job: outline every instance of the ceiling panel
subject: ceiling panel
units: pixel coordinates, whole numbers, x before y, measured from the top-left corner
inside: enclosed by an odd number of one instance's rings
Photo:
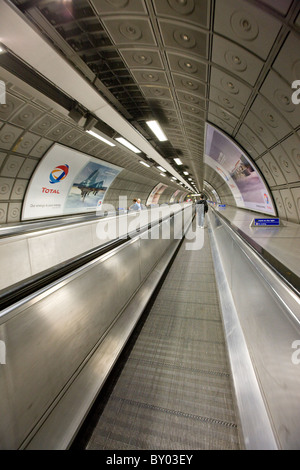
[[[203,179],[222,188],[222,193],[229,201],[231,196],[223,182],[203,162],[205,146],[205,123],[210,122],[232,137],[255,161],[281,206],[280,212],[298,221],[298,196],[300,168],[300,107],[291,102],[292,82],[300,79],[300,2],[296,0],[185,0],[77,0],[72,2],[13,0],[14,5],[47,39],[104,99],[115,110],[150,143],[154,150],[184,178],[183,169],[187,170],[199,189],[203,189]],[[11,83],[7,93],[7,105],[0,107],[0,152],[10,151],[2,162],[5,166],[13,153],[38,159],[55,140],[109,161],[122,163],[127,168],[153,176],[155,161],[148,156],[152,167],[139,169],[138,160],[119,147],[108,149],[84,132],[83,127],[66,115],[59,115],[42,96],[28,96],[22,87]],[[167,142],[159,142],[146,124],[147,119],[158,119],[168,138]],[[184,163],[181,169],[172,159],[178,155]],[[289,214],[289,205],[294,200],[293,214]],[[117,132],[110,128],[110,137]],[[2,209],[8,213],[8,206]]]

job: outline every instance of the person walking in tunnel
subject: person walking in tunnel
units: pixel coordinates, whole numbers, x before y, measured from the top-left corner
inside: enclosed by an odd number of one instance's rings
[[[137,211],[141,210],[141,200],[137,198],[135,198],[133,199],[133,203],[129,208],[129,210],[133,210]]]
[[[205,216],[205,215],[208,211],[208,205],[203,195],[200,195],[200,199],[196,201],[196,207],[197,223],[198,227],[203,228],[204,228]]]

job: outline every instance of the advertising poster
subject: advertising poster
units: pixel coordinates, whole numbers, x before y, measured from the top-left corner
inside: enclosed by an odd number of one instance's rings
[[[206,129],[205,163],[211,167],[225,180],[233,195],[237,206],[269,214],[276,215],[269,192],[263,180],[246,155],[242,152],[240,148],[221,132],[208,123]]]
[[[161,195],[165,190],[168,187],[160,182],[159,184],[157,184],[151,192],[147,200],[146,205],[157,204]]]
[[[22,214],[22,220],[51,217],[97,210],[101,205],[107,190],[115,178],[122,170],[122,168],[89,156],[73,149],[55,143],[45,155],[37,167],[28,187],[25,197]]]
[[[172,195],[170,199],[170,203],[172,203],[176,202],[177,198],[178,200],[179,193],[181,193],[181,191],[180,190],[176,190]]]

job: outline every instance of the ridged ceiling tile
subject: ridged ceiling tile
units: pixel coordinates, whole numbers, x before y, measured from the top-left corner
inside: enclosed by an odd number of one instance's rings
[[[165,86],[166,87],[152,86],[154,85],[150,85],[146,86],[141,86],[140,88],[142,92],[145,97],[151,99],[151,98],[172,100],[172,96],[169,88]]]
[[[10,197],[11,200],[18,200],[23,199],[28,182],[29,181],[27,181],[23,179],[16,179]]]
[[[7,154],[2,152],[0,152],[0,169],[5,159]]]
[[[247,142],[252,146],[257,153],[259,155],[264,152],[267,148],[250,128],[244,124],[242,124],[236,137],[237,140],[240,141],[239,137],[239,133],[242,137],[244,137]],[[249,152],[252,155],[250,152],[250,149]]]
[[[264,161],[263,157],[260,158],[255,161],[256,164],[262,173],[268,185],[271,187],[276,185],[275,181],[271,174],[267,165]]]
[[[0,206],[0,223],[5,223],[7,218],[8,203],[1,203]]]
[[[63,123],[60,123],[57,125],[49,131],[46,135],[47,138],[52,139],[56,141],[61,139],[65,134],[71,130],[71,126],[67,124]]]
[[[80,149],[89,142],[90,138],[90,136],[86,134],[82,134],[74,143],[73,141],[73,146],[77,149],[79,150]]]
[[[249,112],[244,120],[244,122],[253,132],[260,140],[264,142],[264,143],[268,148],[275,144],[277,142],[277,138],[270,131],[268,127],[262,120],[258,118],[256,114]]]
[[[91,3],[95,8],[97,12],[100,16],[108,14],[113,14],[115,13],[119,15],[124,13],[137,14],[142,14],[146,12],[146,8],[145,5],[144,0],[91,0]]]
[[[22,157],[15,155],[9,155],[4,164],[1,170],[1,176],[8,177],[16,177],[25,159]]]
[[[5,121],[9,121],[11,117],[15,114],[20,107],[26,103],[8,92],[6,92],[6,104],[1,104],[0,107],[0,119],[2,119]]]
[[[0,148],[8,150],[13,148],[16,144],[19,138],[23,131],[23,129],[18,128],[9,124],[6,124],[1,128],[0,133]]]
[[[282,197],[279,190],[275,190],[271,192],[274,199],[278,213],[279,217],[286,218],[286,213],[282,198]]]
[[[41,158],[50,147],[53,143],[54,142],[47,139],[43,138],[34,146],[30,153],[30,156]]]
[[[192,58],[187,55],[183,55],[167,52],[166,54],[168,59],[171,71],[177,72],[182,74],[183,73],[196,79],[206,82],[207,78],[207,64],[196,60]]]
[[[281,145],[284,150],[289,156],[299,175],[300,177],[300,138],[296,135],[292,135],[282,142]]]
[[[204,126],[205,121],[204,120],[197,117],[193,116],[189,114],[184,114],[184,118],[188,121],[192,121],[190,122],[196,125],[203,126]]]
[[[22,137],[17,143],[14,148],[14,151],[25,155],[28,155],[30,152],[40,139],[40,136],[37,135],[29,132],[26,132]]]
[[[194,54],[203,58],[207,58],[208,50],[208,34],[194,27],[188,26],[184,23],[177,22],[165,21],[160,20],[159,23],[160,29],[164,44],[168,48],[174,48],[180,50],[181,54],[185,49],[188,54]]]
[[[31,130],[36,133],[42,135],[44,135],[52,129],[55,125],[59,124],[59,120],[55,118],[49,114],[48,114],[39,119],[32,127],[31,125]]]
[[[10,178],[0,177],[0,199],[1,201],[6,200],[8,200],[10,197],[13,185],[15,180],[12,178]]]
[[[26,158],[26,159],[23,163],[18,173],[18,178],[22,178],[29,179],[31,176],[38,162],[39,161],[31,158]]]
[[[156,41],[151,25],[150,21],[146,18],[129,17],[123,16],[118,16],[118,18],[108,17],[102,18],[102,21],[115,44],[118,45],[132,44],[140,46],[142,45],[147,46],[151,46],[156,45]]]
[[[194,105],[204,109],[206,108],[206,100],[198,95],[185,92],[179,90],[178,89],[176,93],[179,102],[185,103],[190,105]]]
[[[271,153],[273,157],[281,169],[288,183],[295,182],[299,181],[299,176],[297,172],[295,167],[291,161],[289,157],[280,145],[277,146],[271,150]]]
[[[211,72],[210,85],[232,96],[236,100],[245,105],[247,102],[251,94],[251,88],[247,86],[243,83],[230,75],[219,69],[215,67],[211,67]]]
[[[89,154],[90,153],[97,147],[98,147],[98,141],[95,139],[91,139],[88,143],[84,145],[81,149],[82,152],[85,153]]]
[[[293,0],[276,0],[276,2],[273,0],[261,0],[261,2],[282,14],[282,15],[286,15],[291,5],[292,1]]]
[[[223,121],[217,117],[211,114],[208,114],[208,121],[214,124],[226,132],[227,134],[232,135],[234,128],[230,126],[227,122]]]
[[[184,22],[192,22],[205,28],[209,28],[210,4],[210,0],[163,0],[154,0],[155,9],[157,14],[163,16],[178,18]]]
[[[287,218],[289,221],[298,223],[299,219],[296,206],[291,192],[289,189],[281,189],[280,192],[285,209],[286,210]]]
[[[163,71],[151,70],[138,70],[136,69],[132,71],[132,74],[137,82],[141,85],[147,84],[155,86],[164,86],[168,85],[168,81],[167,80],[166,75]]]
[[[225,68],[230,72],[251,85],[254,85],[257,80],[263,65],[263,61],[245,49],[224,38],[214,34],[213,41],[212,59],[213,63]]]
[[[272,153],[268,153],[263,156],[263,158],[266,165],[267,165],[270,172],[275,181],[276,185],[281,185],[286,184],[286,180],[279,166],[276,161],[271,154]]]
[[[60,138],[60,143],[67,145],[72,145],[74,141],[80,137],[81,133],[75,128],[73,129],[70,130],[70,131],[63,135],[61,139]]]
[[[204,121],[205,117],[205,111],[202,109],[196,106],[183,103],[180,103],[180,108],[183,113],[187,113],[191,114],[192,118],[194,116],[202,118]]]
[[[214,31],[219,34],[228,38],[244,47],[263,59],[266,59],[271,49],[281,27],[281,22],[270,15],[243,0],[226,0],[226,8],[224,8],[224,0],[216,0]]]
[[[21,209],[22,207],[22,203],[9,203],[8,207],[7,216],[7,222],[9,223],[13,222],[12,223],[20,220]]]
[[[149,69],[147,68],[154,69],[162,69],[163,66],[160,54],[158,51],[146,49],[126,49],[120,48],[119,51],[125,61],[130,68],[138,68]]]
[[[255,160],[259,157],[259,153],[240,132],[235,137],[235,139],[237,142],[246,153],[247,153]]]
[[[260,93],[267,98],[290,124],[294,128],[298,127],[300,122],[300,109],[299,105],[295,105],[292,101],[291,94],[293,90],[291,90],[291,85],[287,83],[277,75],[274,71],[270,71],[265,80],[260,90]],[[300,59],[299,64],[300,66]]]
[[[17,112],[11,120],[11,124],[12,123],[20,127],[27,128],[39,118],[41,117],[42,113],[42,111],[36,107],[30,104],[26,104],[23,108],[17,111]]]
[[[154,110],[160,109],[164,111],[165,110],[175,110],[174,102],[171,100],[164,100],[158,99],[155,99],[151,100],[151,105]]]
[[[233,128],[235,128],[238,122],[238,118],[232,114],[227,110],[215,103],[211,101],[209,103],[209,113],[210,113],[220,119],[226,124]]]
[[[251,107],[251,111],[258,116],[258,117],[268,129],[276,138],[280,139],[282,138],[291,132],[292,128],[279,112],[264,99],[259,95],[255,100]]]
[[[292,81],[299,79],[300,75],[300,59],[299,55],[300,45],[300,41],[299,36],[297,37],[295,33],[290,33],[280,51],[277,57],[272,66],[272,68],[282,76],[287,82],[291,87]]]
[[[177,89],[192,93],[205,98],[206,94],[206,85],[203,83],[197,80],[191,79],[191,78],[184,75],[174,74],[172,75],[174,83],[174,84]]]
[[[240,117],[244,109],[243,105],[230,95],[213,87],[210,87],[210,100],[212,101],[237,117]]]
[[[291,188],[291,192],[294,200],[297,212],[298,217],[300,220],[300,188],[298,187],[294,188]]]

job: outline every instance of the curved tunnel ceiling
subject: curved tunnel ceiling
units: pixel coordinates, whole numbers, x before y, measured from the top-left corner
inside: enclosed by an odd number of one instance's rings
[[[34,28],[34,32],[46,39],[54,54],[44,57],[38,41],[30,43],[28,36],[22,42],[17,29],[10,30],[2,14],[1,41],[11,53],[40,71],[30,79],[35,88],[42,90],[41,74],[50,81],[49,86],[58,87],[62,97],[62,105],[69,108],[69,116],[80,115],[99,118],[98,130],[110,138],[124,130],[135,144],[141,143],[143,147],[142,157],[151,164],[160,161],[168,166],[168,171],[189,185],[192,177],[196,190],[203,190],[205,181],[215,189],[224,202],[235,204],[232,195],[220,177],[204,163],[205,123],[210,122],[234,139],[252,158],[270,187],[280,216],[294,222],[300,221],[300,125],[300,107],[292,99],[292,83],[300,77],[300,5],[298,0],[210,0],[95,0],[57,1],[16,0],[2,2],[17,14],[21,22]],[[80,79],[84,78],[89,91],[97,92],[100,104],[94,105],[93,95],[81,97],[75,81],[67,82],[63,68],[56,67],[56,58],[71,66]],[[148,119],[158,119],[168,139],[160,143],[145,124]],[[0,59],[0,65],[12,72],[11,66]],[[143,170],[144,174],[158,174],[151,168]],[[178,167],[174,161],[178,156],[184,164]],[[73,129],[67,128],[63,138],[68,141],[67,134]],[[52,67],[53,74],[42,73]]]

